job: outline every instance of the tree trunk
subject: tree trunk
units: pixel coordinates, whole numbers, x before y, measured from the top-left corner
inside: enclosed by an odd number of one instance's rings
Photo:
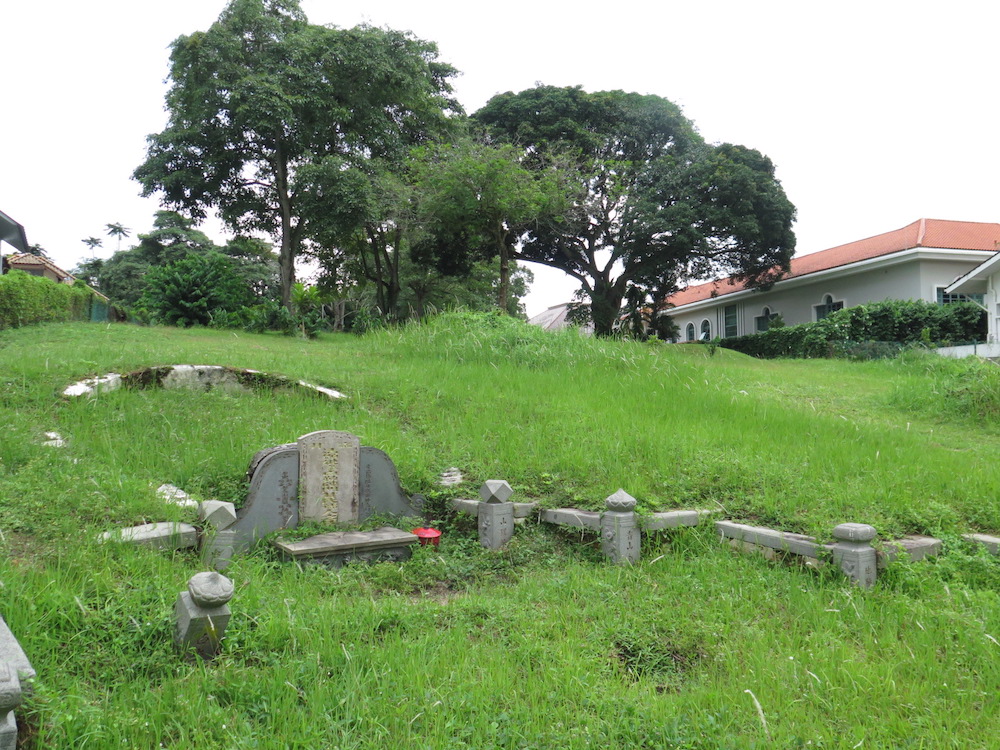
[[[293,312],[291,297],[292,288],[295,282],[295,270],[294,266],[295,250],[293,240],[291,199],[288,190],[288,183],[287,164],[279,146],[277,150],[276,186],[279,204],[281,225],[281,244],[279,254],[279,267],[281,294],[281,303],[289,312]]]
[[[590,292],[591,304],[591,314],[595,335],[603,337],[610,336],[614,331],[620,312],[623,295],[616,284],[610,284],[599,278],[595,280],[594,289]]]

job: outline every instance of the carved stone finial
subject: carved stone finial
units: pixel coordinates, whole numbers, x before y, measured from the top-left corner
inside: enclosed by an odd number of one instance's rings
[[[507,482],[503,480],[488,480],[480,487],[480,495],[485,503],[506,503],[513,494],[513,490]]]
[[[832,533],[835,538],[840,541],[853,542],[869,542],[874,539],[877,533],[875,528],[867,524],[853,523],[843,523],[835,527]]]
[[[606,499],[606,507],[608,511],[617,512],[631,512],[635,509],[637,502],[635,498],[630,495],[623,489],[619,488],[617,491]]]
[[[234,592],[234,585],[231,580],[217,572],[202,572],[192,577],[188,583],[188,592],[195,604],[202,608],[209,609],[223,605],[232,599]]]

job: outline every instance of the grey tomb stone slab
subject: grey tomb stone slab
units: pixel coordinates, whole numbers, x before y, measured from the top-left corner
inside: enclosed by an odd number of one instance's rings
[[[513,537],[514,521],[514,510],[513,503],[507,502],[498,503],[494,502],[484,502],[479,504],[478,522],[479,538],[481,545],[489,549],[498,549],[504,546]]]
[[[517,519],[521,519],[529,517],[537,509],[538,503],[536,502],[526,502],[524,503],[514,503],[514,517]]]
[[[568,508],[562,508],[551,510],[543,510],[540,515],[540,519],[544,522],[573,527],[599,530],[601,526],[601,513]]]
[[[362,521],[374,514],[384,514],[411,517],[419,516],[422,512],[422,504],[417,497],[410,499],[403,493],[396,468],[388,455],[377,448],[361,445],[359,452],[359,493],[358,520]]]
[[[326,430],[310,433],[299,438],[299,521],[315,521],[323,523],[356,523],[359,519],[359,461],[360,445],[357,436],[344,432]]]
[[[264,536],[282,528],[295,528],[299,521],[297,494],[299,474],[299,453],[297,444],[285,444],[259,451],[251,460],[249,469],[250,483],[246,503],[237,512],[237,520],[226,528],[206,537],[203,541],[202,555],[207,565],[216,569],[225,569],[233,555],[245,551]]]
[[[451,504],[453,509],[457,511],[478,517],[480,501],[469,499],[454,499]]]
[[[643,531],[652,531],[683,526],[697,526],[702,519],[716,512],[707,510],[678,510],[673,511],[653,513],[649,520],[643,519],[641,524]]]
[[[393,527],[384,527],[370,532],[350,531],[325,533],[303,540],[292,542],[277,538],[273,542],[284,558],[296,561],[312,562],[335,568],[341,567],[344,563],[354,561],[370,562],[406,560],[411,554],[411,546],[419,540],[415,535]]]
[[[912,561],[917,561],[940,554],[942,547],[942,541],[932,537],[920,535],[908,535],[899,539],[886,542],[878,557],[878,569],[883,569],[890,563],[902,556],[908,557]]]
[[[1000,555],[1000,537],[985,534],[976,533],[972,534],[967,534],[963,535],[963,539],[972,542],[980,544],[986,547],[990,554],[996,555]]]
[[[196,528],[190,524],[175,522],[160,522],[147,524],[105,532],[98,539],[103,542],[112,541],[150,547],[156,549],[180,549],[198,546],[198,533]]]
[[[805,535],[783,532],[771,529],[746,525],[728,521],[717,521],[716,526],[722,537],[739,540],[782,551],[789,552],[813,558],[818,558],[826,548],[818,543],[811,537]]]

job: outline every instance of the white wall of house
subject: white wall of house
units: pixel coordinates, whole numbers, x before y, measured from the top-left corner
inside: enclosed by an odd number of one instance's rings
[[[785,323],[791,325],[817,320],[817,307],[822,306],[827,295],[846,308],[865,303],[893,299],[936,301],[938,288],[947,286],[958,277],[968,272],[993,253],[964,251],[966,258],[953,251],[930,251],[922,249],[841,267],[780,282],[767,292],[743,291],[687,305],[668,311],[680,330],[680,341],[687,340],[687,325],[694,324],[695,341],[701,337],[706,320],[710,329],[710,337],[725,337],[726,308],[736,306],[736,336],[756,333],[756,318],[762,315],[766,306],[770,313],[780,313]],[[991,318],[1000,332],[1000,310],[994,301]],[[995,286],[1000,290],[1000,278]]]

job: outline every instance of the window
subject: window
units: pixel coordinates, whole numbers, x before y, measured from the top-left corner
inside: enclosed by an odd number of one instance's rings
[[[826,294],[823,300],[823,303],[814,307],[815,317],[817,321],[821,320],[836,311],[843,309],[844,305],[843,301],[834,301],[832,295]]]
[[[984,303],[985,294],[949,294],[944,291],[945,287],[936,287],[937,304],[942,305],[952,304],[960,302],[975,302],[982,306]]]
[[[733,337],[738,335],[738,318],[736,305],[724,306],[724,337]]]
[[[771,311],[769,307],[765,306],[762,310],[762,314],[754,318],[756,332],[764,332],[769,330],[770,324],[771,321],[778,317],[779,313]]]
[[[686,327],[686,341],[695,341],[695,327],[693,323],[688,323]]]
[[[701,331],[700,340],[704,341],[708,341],[712,338],[711,331],[711,324],[708,319],[704,319],[701,324]]]

